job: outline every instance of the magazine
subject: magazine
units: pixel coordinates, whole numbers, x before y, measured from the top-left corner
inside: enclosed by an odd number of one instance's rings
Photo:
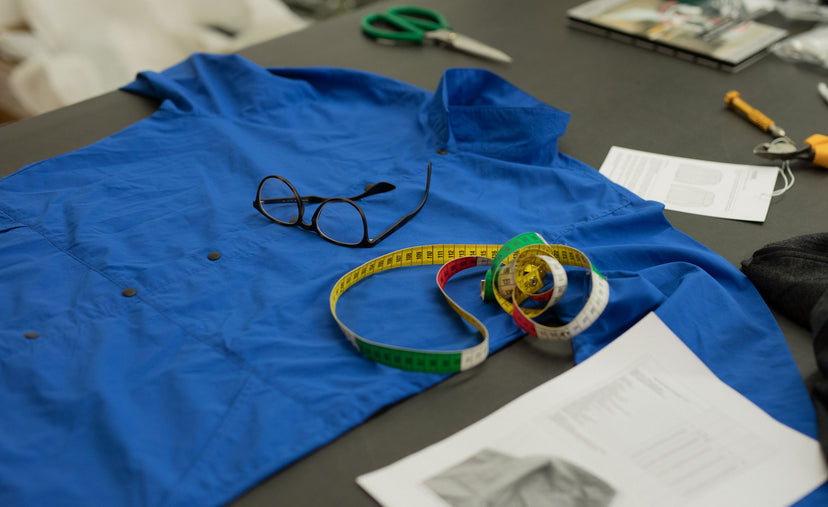
[[[658,0],[592,0],[571,9],[567,13],[569,22],[573,26],[644,48],[731,72],[737,72],[765,55],[769,47],[788,35],[787,30],[754,21],[751,14],[744,10],[724,13],[718,5],[722,2]]]

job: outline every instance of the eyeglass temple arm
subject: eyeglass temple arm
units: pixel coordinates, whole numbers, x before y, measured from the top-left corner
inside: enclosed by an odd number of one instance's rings
[[[364,192],[356,196],[347,198],[351,200],[358,200],[369,196],[394,190],[396,187],[392,183],[382,181],[377,183],[367,184]],[[312,195],[307,196],[300,196],[301,202],[308,204],[316,204],[330,199],[330,198]],[[281,198],[265,198],[260,201],[263,204],[270,204],[287,203],[295,201],[293,197],[285,197]]]
[[[402,217],[389,228],[371,241],[374,245],[400,228],[415,215],[420,211],[426,202],[429,193],[431,173],[431,162],[429,162],[427,168],[427,179],[423,197],[416,209]]]

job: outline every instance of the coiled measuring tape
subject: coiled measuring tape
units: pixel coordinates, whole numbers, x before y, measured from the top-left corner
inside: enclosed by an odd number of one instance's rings
[[[569,246],[547,244],[538,233],[524,233],[501,245],[440,244],[412,247],[392,252],[369,261],[347,273],[337,281],[329,296],[331,313],[348,340],[366,357],[379,363],[406,370],[435,373],[450,373],[469,369],[483,362],[489,354],[489,332],[482,322],[457,304],[445,291],[446,284],[456,274],[467,269],[482,266],[490,266],[481,288],[484,301],[496,301],[524,332],[544,340],[568,340],[586,329],[597,320],[605,308],[609,298],[609,286],[606,280],[583,253]],[[350,287],[371,275],[392,269],[424,265],[442,265],[435,280],[451,308],[481,333],[481,341],[473,346],[457,350],[429,350],[388,345],[359,336],[346,326],[336,314],[336,306],[339,299]],[[580,267],[590,271],[591,290],[583,307],[573,319],[561,326],[547,326],[535,321],[560,300],[566,290],[568,281],[564,265]]]

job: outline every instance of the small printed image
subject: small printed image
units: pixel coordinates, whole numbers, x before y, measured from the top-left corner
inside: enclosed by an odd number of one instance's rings
[[[601,478],[581,467],[566,460],[549,456],[532,456],[516,457],[489,449],[483,449],[466,460],[426,480],[424,484],[453,507],[468,507],[484,505],[488,507],[548,506],[567,507],[605,507],[610,505],[615,495],[615,490]]]

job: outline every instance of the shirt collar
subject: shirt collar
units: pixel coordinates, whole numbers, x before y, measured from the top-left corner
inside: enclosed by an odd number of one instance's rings
[[[549,164],[557,155],[557,140],[566,130],[570,114],[548,105],[527,94],[494,73],[480,69],[450,69],[445,71],[436,92],[425,106],[424,114],[437,143],[446,148],[473,152],[511,161],[535,164]]]

